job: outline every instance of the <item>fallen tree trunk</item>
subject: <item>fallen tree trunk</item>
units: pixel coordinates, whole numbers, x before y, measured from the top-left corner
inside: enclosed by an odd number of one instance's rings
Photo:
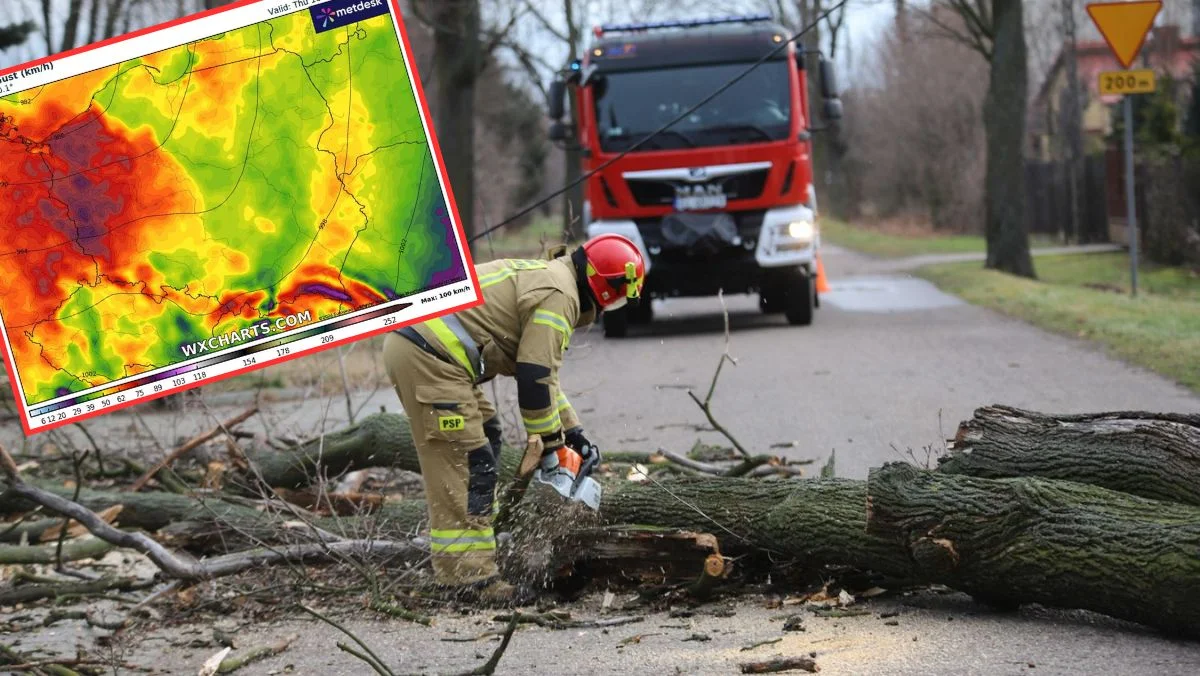
[[[340,557],[397,559],[412,563],[428,557],[428,550],[410,541],[366,540],[324,540],[316,543],[291,545],[242,551],[197,561],[178,554],[143,533],[123,531],[107,523],[95,513],[68,499],[19,480],[18,474],[9,473],[12,483],[10,490],[54,512],[78,521],[97,537],[115,545],[144,553],[166,576],[186,582],[195,582],[238,573],[265,566],[312,561],[333,561]]]
[[[642,524],[702,531],[717,536],[725,553],[762,553],[778,560],[791,560],[814,566],[834,565],[846,566],[900,578],[912,577],[911,559],[891,541],[867,532],[866,513],[867,495],[865,482],[846,479],[821,479],[769,482],[747,479],[715,478],[679,478],[647,483],[624,482],[611,487],[604,495],[600,514],[605,524]]]
[[[1077,481],[1092,474],[1063,472],[1067,482],[1041,478],[989,479],[939,472],[924,472],[900,464],[874,471],[869,482],[840,479],[766,482],[745,478],[707,477],[608,483],[598,515],[576,505],[567,507],[553,494],[542,510],[537,490],[527,498],[514,522],[513,539],[569,545],[567,554],[585,558],[605,551],[595,526],[627,532],[639,526],[679,529],[718,538],[720,555],[749,554],[772,564],[814,569],[834,565],[914,582],[939,582],[1000,605],[1034,602],[1049,606],[1089,609],[1189,636],[1200,636],[1200,507],[1154,500]],[[228,536],[231,523],[251,534],[278,534],[289,514],[270,514],[246,505],[212,500],[202,506],[182,495],[83,492],[82,500],[94,510],[122,503],[118,524],[183,521],[170,529],[187,533],[194,545],[198,528],[216,542]],[[411,440],[380,423],[406,423],[402,416],[376,416],[375,431],[358,426],[341,436],[334,456],[347,459],[341,470],[389,457],[395,466],[411,461]],[[378,526],[374,515],[311,520],[314,527],[342,533],[351,527],[380,539],[394,532]],[[412,533],[425,517],[425,502],[411,499],[380,511],[399,510],[394,519]],[[301,455],[329,471],[324,447]],[[502,476],[509,477],[521,454],[514,452],[504,456]],[[1044,437],[1059,429],[1068,416],[1030,432]],[[1188,416],[1160,416],[1167,425],[1190,425]],[[400,439],[382,452],[370,452],[369,445]],[[176,574],[208,574],[183,565],[176,562]],[[296,482],[308,481],[309,471],[293,475]],[[629,561],[627,546],[615,548]],[[298,550],[285,560],[304,559]],[[1095,420],[1066,420],[1094,426]]]
[[[257,448],[247,453],[247,457],[256,467],[263,481],[270,487],[294,489],[309,485],[320,473],[329,476],[371,467],[389,467],[420,473],[420,467],[407,416],[395,413],[376,413],[342,429],[308,441],[294,448],[284,450]]]
[[[1168,633],[1200,638],[1200,508],[1151,500],[1088,485],[1035,478],[987,479],[942,474],[895,463],[871,471],[867,487],[870,503],[867,531],[905,551],[921,580],[943,584],[1003,607],[1033,602],[1052,607],[1086,609],[1156,627]]]
[[[131,493],[82,489],[78,503],[94,512],[101,512],[116,505],[123,506],[113,524],[124,529],[138,529],[153,532],[160,531],[175,545],[195,551],[225,551],[232,547],[312,541],[311,531],[300,523],[300,518],[277,505],[271,511],[211,497],[198,498],[172,493]],[[403,539],[419,532],[427,520],[426,503],[422,500],[386,501],[377,511],[366,517],[318,517],[302,514],[314,527],[348,538],[360,538],[369,535],[386,539]],[[0,513],[11,514],[33,509],[38,504],[11,488],[0,496]],[[56,486],[39,487],[60,497],[69,498],[75,490]]]
[[[0,565],[52,564],[59,560],[59,552],[57,544],[45,544],[43,545],[0,545]],[[99,558],[113,548],[111,544],[93,537],[66,541],[62,546],[61,561],[74,561],[82,559]]]
[[[998,405],[976,409],[973,419],[962,422],[951,445],[951,453],[939,460],[938,471],[988,478],[1013,477],[1038,477],[1086,483],[1153,499],[1200,505],[1200,415],[1124,412],[1072,415],[1047,415]]]

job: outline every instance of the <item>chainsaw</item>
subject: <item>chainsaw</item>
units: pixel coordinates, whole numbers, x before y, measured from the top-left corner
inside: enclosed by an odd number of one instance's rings
[[[590,475],[599,461],[599,453],[590,453],[585,461],[581,453],[569,447],[565,446],[555,452],[546,454],[532,477],[538,482],[549,485],[568,500],[580,502],[598,512],[602,493],[601,485]]]

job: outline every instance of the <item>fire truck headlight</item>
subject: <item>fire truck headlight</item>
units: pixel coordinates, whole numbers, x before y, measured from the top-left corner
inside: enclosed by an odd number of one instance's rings
[[[812,241],[814,234],[814,224],[810,221],[794,221],[786,225],[785,232],[788,237],[799,240]]]

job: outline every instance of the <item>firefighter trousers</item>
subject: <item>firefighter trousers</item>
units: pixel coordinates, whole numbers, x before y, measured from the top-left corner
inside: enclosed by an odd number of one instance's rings
[[[385,338],[383,352],[385,367],[410,422],[413,441],[417,451],[429,510],[432,563],[437,583],[448,586],[472,584],[498,575],[495,553],[496,542],[493,530],[500,447],[500,427],[495,408],[464,368],[431,354],[404,337],[391,332]]]

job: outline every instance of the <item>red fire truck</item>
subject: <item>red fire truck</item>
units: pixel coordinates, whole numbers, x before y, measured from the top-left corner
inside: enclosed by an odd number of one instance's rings
[[[651,322],[651,298],[710,296],[723,293],[758,294],[763,313],[783,313],[792,325],[810,325],[819,302],[816,286],[819,245],[810,140],[815,131],[808,92],[809,55],[800,44],[786,44],[789,34],[767,14],[701,20],[598,26],[585,55],[553,81],[550,92],[551,140],[573,144],[581,152],[583,172],[599,170],[585,182],[584,220],[588,237],[604,233],[624,234],[638,245],[647,263],[646,297],[638,307],[603,313],[605,336],[624,337],[628,324]],[[825,122],[841,118],[841,104],[836,92],[832,64],[816,53]],[[575,97],[577,128],[563,122],[567,91]],[[702,102],[700,106],[663,131],[657,131]],[[714,97],[714,92],[741,75],[737,81]]]

